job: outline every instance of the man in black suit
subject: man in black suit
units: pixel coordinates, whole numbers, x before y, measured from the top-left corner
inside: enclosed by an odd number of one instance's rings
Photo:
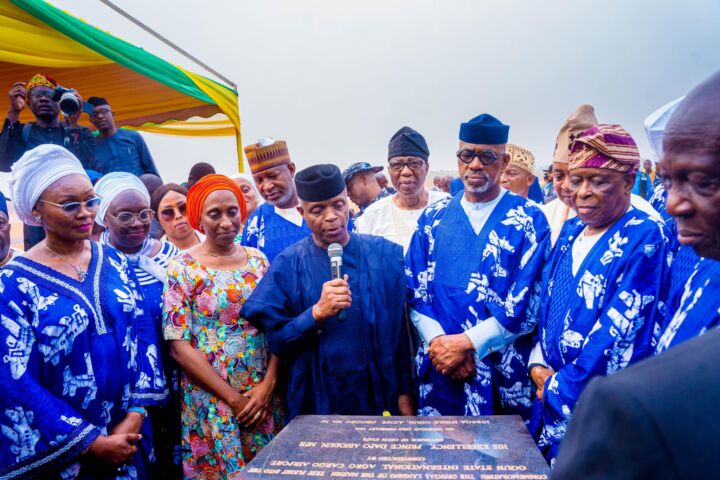
[[[720,477],[720,409],[717,404],[720,393],[720,330],[716,329],[708,333],[669,350],[662,354],[639,363],[613,376],[599,378],[591,382],[581,397],[579,405],[570,424],[553,471],[552,480],[637,479],[707,479]]]
[[[556,480],[575,479],[701,479],[720,478],[720,368],[720,330],[714,328],[707,333],[614,375],[593,380],[581,397],[559,453],[552,478]],[[720,261],[720,107],[720,71],[693,90],[680,105],[668,124],[664,140],[664,165],[667,169],[668,203],[676,204],[669,212],[677,217],[680,243],[692,245],[699,255]]]

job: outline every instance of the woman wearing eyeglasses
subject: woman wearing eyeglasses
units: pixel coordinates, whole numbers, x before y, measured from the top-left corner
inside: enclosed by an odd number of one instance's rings
[[[168,261],[180,253],[177,247],[168,242],[156,240],[149,236],[154,213],[150,208],[150,197],[146,187],[137,176],[124,172],[113,172],[102,177],[95,186],[95,191],[102,199],[99,205],[96,222],[106,228],[99,241],[121,251],[128,259],[133,268],[138,280],[145,307],[143,327],[153,329],[157,338],[162,339],[162,295]],[[179,426],[179,406],[176,388],[175,395],[171,395],[166,408],[152,410],[153,432],[157,462],[156,473],[163,473],[157,478],[177,476],[180,471],[179,462],[172,471],[174,451],[179,452],[180,433]],[[138,354],[151,358],[157,370],[156,379],[160,379],[163,373],[171,385],[177,385],[177,375],[175,365],[170,359],[167,344],[159,341],[160,351],[152,344],[146,352],[138,347]]]
[[[193,230],[187,219],[186,207],[187,199],[187,189],[181,185],[170,183],[160,187],[151,195],[151,208],[155,213],[165,233],[164,239],[176,246],[182,253],[201,243],[204,238],[200,233]]]
[[[4,387],[0,399],[0,421],[3,437],[0,447],[0,476],[7,478],[55,478],[74,479],[147,478],[150,447],[141,432],[146,407],[155,404],[164,394],[164,380],[157,377],[148,356],[138,354],[139,347],[156,341],[154,331],[138,328],[141,314],[135,276],[124,257],[113,250],[88,240],[100,201],[78,159],[59,145],[42,145],[28,152],[13,166],[10,183],[15,212],[24,223],[43,228],[46,238],[21,256],[10,261],[0,273],[0,359],[0,384]]]

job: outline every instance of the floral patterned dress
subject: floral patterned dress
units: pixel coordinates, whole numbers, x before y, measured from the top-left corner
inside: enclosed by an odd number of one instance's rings
[[[241,307],[268,268],[268,260],[258,249],[246,248],[248,260],[244,267],[234,270],[219,270],[208,268],[186,253],[170,260],[164,294],[164,335],[166,340],[187,340],[203,354],[219,375],[240,392],[245,392],[261,383],[265,375],[270,353],[264,336],[248,322],[239,316]],[[282,417],[278,402],[273,401],[272,415],[265,421],[251,430],[240,425],[227,404],[199,386],[183,372],[182,379],[182,434],[183,470],[185,478],[209,480],[239,478],[244,466],[272,439],[282,426]]]

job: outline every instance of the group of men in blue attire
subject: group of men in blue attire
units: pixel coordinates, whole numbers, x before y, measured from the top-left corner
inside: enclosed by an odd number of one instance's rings
[[[554,465],[575,408],[585,402],[581,395],[592,379],[616,374],[637,362],[699,335],[716,325],[720,311],[712,275],[718,271],[715,260],[696,256],[688,273],[672,276],[679,244],[693,243],[702,232],[677,229],[690,214],[670,205],[666,222],[633,206],[631,196],[641,159],[633,137],[619,125],[597,124],[557,143],[568,148],[568,180],[576,217],[565,222],[553,247],[546,214],[534,203],[501,188],[499,179],[509,159],[506,150],[510,127],[487,113],[460,124],[457,157],[463,192],[429,203],[420,215],[403,257],[399,243],[353,231],[347,194],[340,170],[332,165],[316,165],[296,173],[285,143],[266,139],[246,149],[253,174],[267,203],[250,218],[242,243],[263,249],[271,260],[271,269],[243,308],[243,315],[266,331],[271,350],[284,361],[288,375],[285,393],[290,418],[300,414],[375,414],[464,415],[521,414],[549,462]],[[427,162],[427,147],[411,128],[404,133],[414,139],[404,152],[392,138],[388,162],[404,158],[403,172],[414,158]],[[343,278],[331,278],[327,250],[331,242],[343,245]],[[683,185],[706,182],[709,195],[719,180],[710,172],[711,180],[687,179]],[[675,172],[666,160],[671,204]],[[593,468],[600,468],[604,459],[593,457]],[[378,201],[393,202],[393,196]]]

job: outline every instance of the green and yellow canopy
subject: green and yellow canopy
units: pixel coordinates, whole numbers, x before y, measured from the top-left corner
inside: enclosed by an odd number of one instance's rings
[[[26,82],[36,73],[41,72],[52,76],[64,87],[77,89],[84,98],[94,95],[107,98],[112,106],[117,126],[155,133],[189,136],[236,136],[240,172],[243,168],[237,92],[229,87],[174,65],[48,4],[41,0],[0,0],[0,88],[10,88],[13,83],[20,81]],[[7,111],[9,99],[0,93],[0,112]],[[24,111],[23,121],[31,120],[31,112]]]

